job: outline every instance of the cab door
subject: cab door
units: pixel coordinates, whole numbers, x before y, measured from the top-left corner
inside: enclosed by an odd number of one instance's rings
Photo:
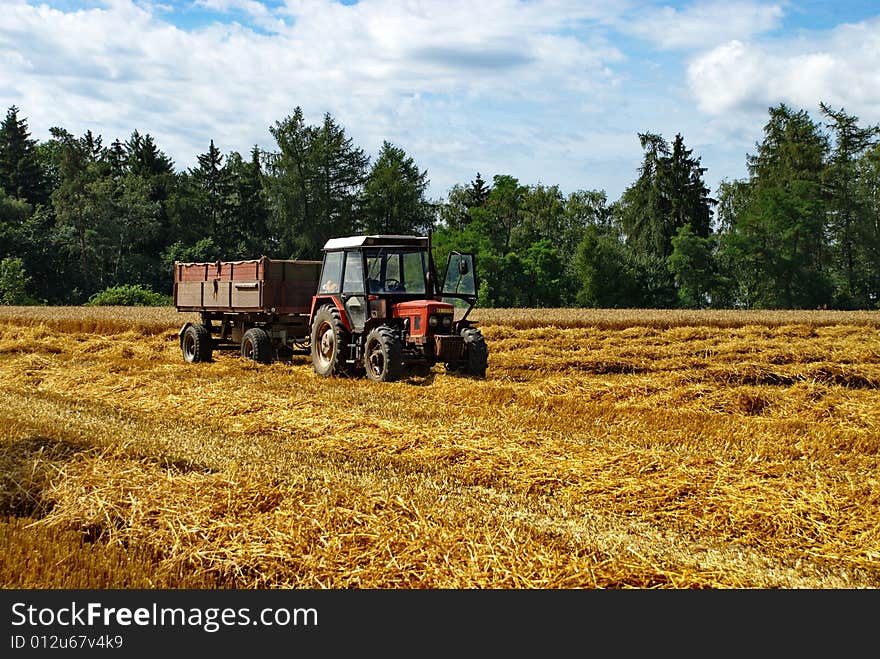
[[[470,253],[451,252],[448,257],[441,290],[442,300],[453,305],[456,323],[464,322],[477,300],[478,283],[475,271],[474,255]]]
[[[363,257],[361,251],[349,251],[345,253],[344,276],[342,290],[342,297],[353,331],[362,331],[366,320],[367,299],[365,295]]]
[[[441,294],[445,296],[467,299],[472,297],[476,300],[477,290],[477,284],[474,266],[474,255],[470,253],[451,252],[448,256]]]

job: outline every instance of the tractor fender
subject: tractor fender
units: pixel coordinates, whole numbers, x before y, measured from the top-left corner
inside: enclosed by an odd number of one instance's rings
[[[477,325],[476,321],[466,320],[461,320],[453,323],[453,326],[452,330],[454,334],[460,334],[462,330],[467,328],[474,327]]]
[[[348,317],[348,313],[338,296],[334,295],[324,295],[320,296],[313,296],[309,318],[310,327],[314,321],[315,314],[320,307],[326,304],[330,304],[334,306],[339,310],[343,326],[350,332],[353,331]]]

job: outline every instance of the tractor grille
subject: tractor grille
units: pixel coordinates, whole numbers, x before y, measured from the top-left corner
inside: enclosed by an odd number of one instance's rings
[[[464,356],[465,348],[464,340],[461,336],[451,335],[438,335],[434,337],[435,339],[435,354],[437,358],[447,361],[459,359]]]

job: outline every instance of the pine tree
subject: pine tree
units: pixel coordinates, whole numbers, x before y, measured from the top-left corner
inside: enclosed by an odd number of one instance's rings
[[[370,160],[362,148],[354,146],[353,138],[347,136],[344,129],[327,112],[322,123],[313,133],[312,152],[315,176],[312,182],[316,201],[315,208],[318,225],[324,228],[320,243],[331,237],[340,236],[355,232],[361,223],[361,214],[359,204],[362,190],[367,178],[367,170]]]
[[[702,179],[706,169],[700,165],[700,158],[693,158],[693,150],[685,148],[682,135],[677,134],[673,143],[672,152],[666,164],[668,185],[666,195],[669,200],[670,216],[664,228],[664,243],[671,254],[671,239],[681,227],[690,226],[694,234],[701,238],[707,238],[711,231],[712,206],[717,202],[709,196],[710,191]]]
[[[689,225],[697,236],[705,238],[710,234],[711,209],[715,202],[710,196],[702,177],[706,170],[700,164],[700,158],[693,157],[693,151],[685,147],[682,136],[677,134],[671,147],[659,134],[643,133],[638,136],[645,153],[638,180],[623,193],[619,206],[622,226],[626,235],[627,244],[638,253],[665,259],[672,253],[672,238],[682,226]]]
[[[36,140],[31,138],[26,119],[18,117],[19,109],[13,105],[8,110],[5,118],[0,127],[0,185],[8,196],[21,199],[34,206],[47,203],[49,192],[46,185],[46,175],[40,161]]]
[[[268,230],[268,216],[264,193],[264,174],[261,162],[261,152],[257,145],[253,146],[249,163],[237,158],[230,157],[227,161],[227,167],[233,171],[233,179],[237,185],[239,206],[237,213],[239,225],[244,233],[244,241],[248,252],[255,255],[269,252],[275,248]]]
[[[866,250],[871,247],[871,236],[872,212],[864,196],[859,194],[861,183],[860,178],[859,159],[877,143],[880,127],[874,126],[863,128],[858,126],[858,117],[847,114],[844,109],[834,110],[822,102],[820,108],[823,114],[831,120],[827,125],[834,133],[834,145],[825,172],[824,180],[829,194],[828,225],[833,275],[836,280],[836,307],[864,307],[869,304],[868,280],[871,272],[878,267]]]
[[[177,234],[179,219],[172,219],[171,201],[177,195],[176,188],[181,177],[175,172],[173,160],[159,148],[150,133],[142,135],[137,131],[133,131],[131,138],[124,144],[128,153],[127,173],[140,178],[145,182],[149,201],[157,205],[156,219],[158,230],[153,233],[153,238],[142,247],[146,262],[143,269],[150,271],[146,283],[157,289],[170,287],[169,272],[162,267],[161,252],[166,246],[168,236]],[[189,218],[183,217],[183,223],[188,222]]]
[[[141,135],[136,129],[125,145],[128,153],[129,167],[132,173],[149,178],[172,174],[174,170],[173,162],[167,155],[158,148],[153,137],[149,134]]]
[[[795,112],[784,104],[770,108],[770,117],[764,128],[764,139],[757,146],[757,153],[748,157],[748,197],[730,232],[724,236],[724,257],[738,276],[740,297],[747,306],[779,308],[814,308],[832,303],[832,288],[828,270],[829,256],[825,239],[827,196],[823,184],[825,162],[829,149],[827,137],[805,111]]]
[[[110,147],[106,150],[105,157],[113,176],[120,177],[128,172],[128,153],[123,142],[117,139],[112,142]]]
[[[223,158],[220,151],[211,139],[208,151],[197,156],[198,167],[189,169],[190,178],[195,188],[194,193],[198,195],[201,209],[205,219],[201,224],[216,239],[222,236],[220,243],[225,244],[229,241],[225,240],[227,231],[226,222],[226,207],[231,186],[228,173],[224,171]]]
[[[363,225],[366,232],[385,234],[420,234],[433,227],[433,207],[425,196],[429,182],[426,171],[420,171],[412,157],[407,155],[404,150],[385,140],[377,159],[371,168],[364,187],[363,200]]]
[[[880,144],[874,146],[859,159],[858,166],[858,194],[861,206],[866,210],[865,221],[860,227],[865,261],[868,265],[866,269],[866,294],[868,307],[880,309]]]
[[[68,275],[82,297],[107,286],[122,283],[155,283],[151,267],[161,251],[156,245],[163,239],[159,221],[159,203],[150,199],[151,188],[149,179],[131,172],[114,171],[110,151],[101,147],[102,139],[88,131],[78,139],[62,128],[52,128],[52,133],[60,181],[58,188],[51,194],[57,223],[52,239],[79,266]]]
[[[467,189],[467,200],[466,204],[468,208],[481,207],[485,205],[488,200],[491,189],[482,178],[480,172],[477,172],[474,180],[469,185]]]
[[[644,153],[642,165],[639,170],[639,176],[635,183],[625,190],[618,204],[621,225],[625,234],[627,246],[638,253],[660,255],[664,254],[663,233],[664,217],[668,209],[661,194],[660,181],[663,169],[662,160],[669,157],[669,148],[667,142],[659,135],[651,133],[639,133],[638,137]]]
[[[328,238],[356,232],[359,222],[359,200],[366,176],[369,159],[361,148],[354,146],[352,138],[347,137],[344,130],[327,113],[321,126],[307,126],[301,107],[297,107],[291,115],[274,125],[270,130],[278,145],[278,151],[267,155],[268,169],[265,178],[270,215],[271,230],[278,238],[278,250],[287,258],[320,258],[321,248]]]

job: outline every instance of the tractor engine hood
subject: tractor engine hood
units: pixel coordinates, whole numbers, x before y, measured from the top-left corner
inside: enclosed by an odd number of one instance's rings
[[[394,318],[408,319],[408,323],[410,336],[423,336],[427,334],[450,334],[454,312],[453,305],[445,302],[430,300],[413,300],[394,304],[392,308],[392,314]]]

